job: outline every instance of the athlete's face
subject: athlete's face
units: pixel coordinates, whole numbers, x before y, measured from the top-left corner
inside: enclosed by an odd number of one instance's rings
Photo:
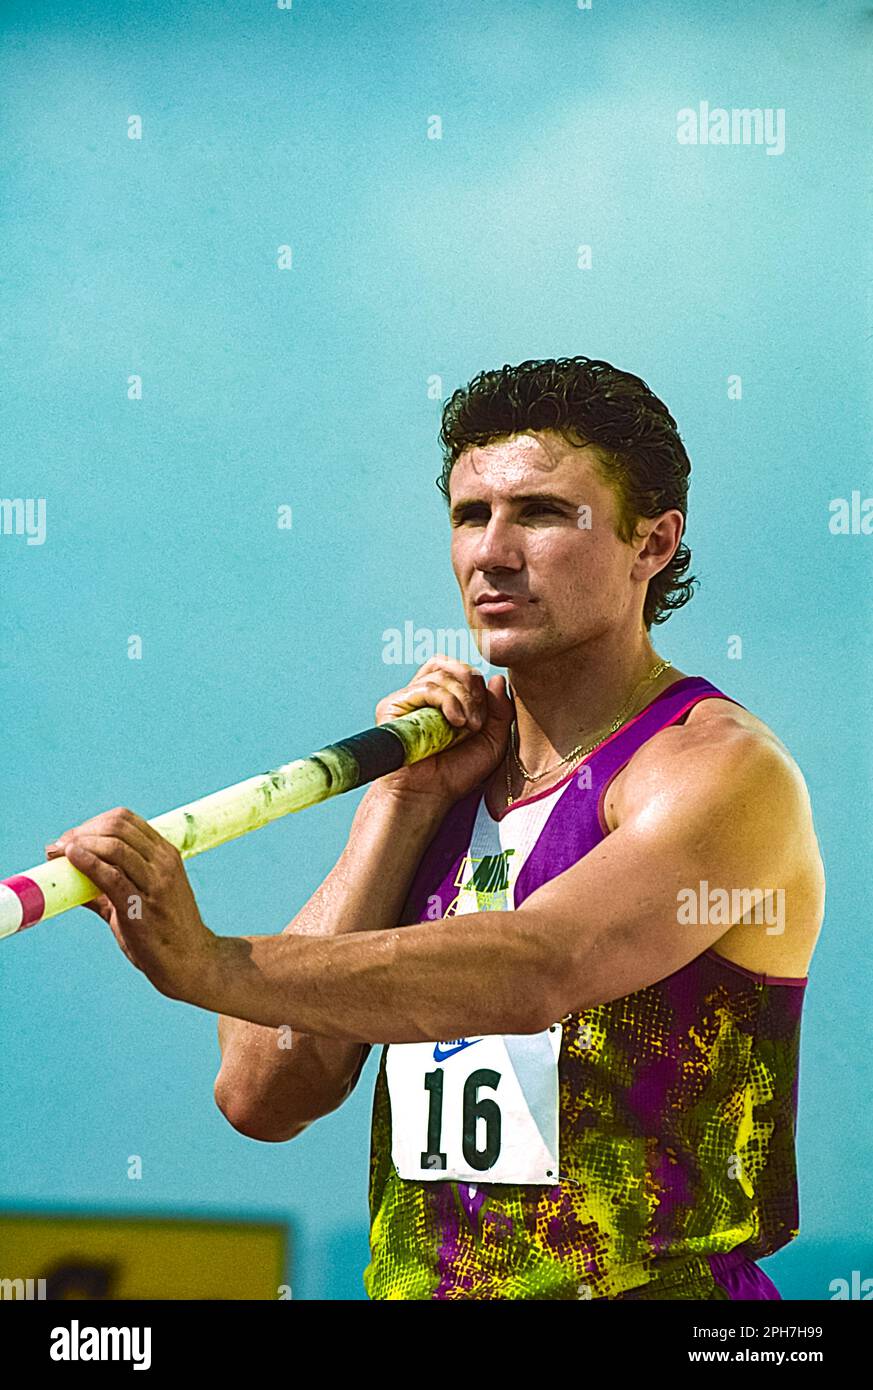
[[[546,654],[555,655],[590,640],[618,624],[639,629],[646,582],[653,570],[637,558],[645,543],[626,544],[616,535],[617,501],[612,488],[599,477],[590,448],[573,447],[551,430],[509,436],[488,445],[468,449],[457,459],[450,476],[451,556],[470,628],[485,635],[483,654],[494,665],[513,667]],[[487,594],[509,595],[506,601],[487,602]],[[662,555],[655,572],[667,562]]]

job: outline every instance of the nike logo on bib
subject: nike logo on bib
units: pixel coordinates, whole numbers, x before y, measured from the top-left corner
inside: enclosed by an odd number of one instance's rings
[[[465,1039],[451,1040],[457,1044],[442,1051],[440,1043],[435,1044],[433,1056],[434,1061],[441,1062],[482,1040],[482,1038],[470,1040]]]

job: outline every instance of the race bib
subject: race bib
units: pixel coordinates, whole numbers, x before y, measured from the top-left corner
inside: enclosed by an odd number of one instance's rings
[[[435,1042],[390,1044],[386,1053],[386,1077],[391,1103],[392,1131],[392,1159],[400,1177],[421,1181],[455,1179],[473,1183],[555,1185],[559,1168],[559,1087],[558,1064],[563,1028],[559,1022],[536,1034],[482,1036]]]

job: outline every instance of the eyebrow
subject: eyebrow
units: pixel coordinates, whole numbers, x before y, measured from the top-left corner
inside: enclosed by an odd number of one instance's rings
[[[510,502],[522,504],[534,501],[550,502],[560,506],[576,509],[577,505],[573,500],[552,492],[545,491],[520,494],[513,494],[509,497]],[[489,506],[488,502],[481,498],[472,497],[459,499],[452,507],[450,513],[450,519],[455,520],[472,507],[481,506]]]

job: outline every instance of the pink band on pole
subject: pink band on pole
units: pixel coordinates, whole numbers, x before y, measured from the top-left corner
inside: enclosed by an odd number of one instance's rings
[[[25,875],[17,875],[3,881],[3,884],[17,895],[22,904],[23,910],[23,916],[19,931],[37,922],[42,918],[45,908],[45,900],[42,890],[36,882]]]

